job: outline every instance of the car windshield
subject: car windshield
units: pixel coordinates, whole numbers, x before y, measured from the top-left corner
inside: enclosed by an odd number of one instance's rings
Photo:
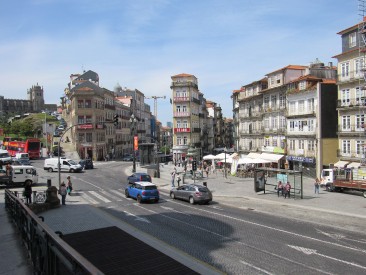
[[[75,161],[71,160],[67,161],[69,162],[69,164],[73,165],[77,165],[77,163]]]
[[[9,154],[7,153],[0,153],[0,157],[3,158],[9,157]]]
[[[145,185],[144,190],[155,190],[158,188],[155,186],[146,186]]]

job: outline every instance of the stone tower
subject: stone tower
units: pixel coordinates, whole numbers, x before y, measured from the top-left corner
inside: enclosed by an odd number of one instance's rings
[[[43,110],[44,108],[45,103],[44,102],[44,94],[43,87],[39,86],[37,82],[37,85],[34,85],[27,91],[28,99],[29,100],[31,101],[33,112],[39,112]]]

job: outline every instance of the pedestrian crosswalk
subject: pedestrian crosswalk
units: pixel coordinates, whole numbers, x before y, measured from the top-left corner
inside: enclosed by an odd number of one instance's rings
[[[90,204],[94,205],[105,204],[109,204],[115,202],[120,202],[124,200],[126,201],[131,199],[129,199],[125,198],[124,190],[122,189],[116,189],[118,190],[111,189],[105,190],[107,189],[98,189],[100,190],[92,191],[93,190],[87,191],[81,191],[76,190],[69,196],[67,196],[66,201],[72,204]]]

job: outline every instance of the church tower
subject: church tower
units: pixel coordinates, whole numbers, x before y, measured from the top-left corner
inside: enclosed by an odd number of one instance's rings
[[[39,112],[43,110],[44,110],[45,103],[44,102],[44,94],[43,87],[39,86],[37,82],[37,85],[33,85],[27,92],[28,98],[31,102],[33,112]]]

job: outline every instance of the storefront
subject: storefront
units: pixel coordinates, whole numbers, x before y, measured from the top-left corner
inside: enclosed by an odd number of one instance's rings
[[[302,171],[304,176],[312,177],[316,177],[316,159],[312,157],[310,157],[292,156],[288,155],[286,158],[288,162],[289,167],[287,168],[291,170]]]

